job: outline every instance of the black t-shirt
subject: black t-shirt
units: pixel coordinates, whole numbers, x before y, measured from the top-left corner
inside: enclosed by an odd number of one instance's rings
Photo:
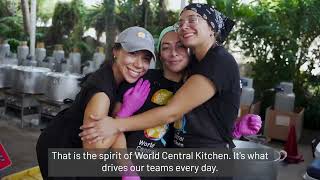
[[[232,140],[232,129],[234,121],[237,117],[240,101],[240,79],[238,66],[232,55],[227,52],[222,46],[217,46],[209,49],[209,50],[205,56],[201,61],[197,61],[193,56],[190,66],[191,75],[199,74],[204,76],[213,82],[216,88],[216,94],[210,99],[183,116],[182,120],[175,123],[174,146],[177,147],[188,147],[192,148],[201,147],[219,147],[224,146],[227,144],[233,145]]]
[[[163,76],[163,72],[160,70],[149,70],[142,78],[146,80],[149,80],[151,89],[149,94],[144,104],[135,114],[138,114],[159,106],[167,104],[166,103],[180,87],[181,83],[174,82],[167,79]],[[126,132],[126,136],[127,144],[128,148],[134,148],[139,151],[147,152],[154,148],[160,148],[167,147],[168,143],[172,143],[173,130],[170,124],[160,126],[153,128],[151,128],[141,131]],[[125,92],[131,87],[135,86],[135,83],[132,84],[124,83],[119,87],[119,96],[118,94],[119,101],[122,101],[122,97]]]
[[[111,65],[112,64],[106,63],[99,69],[95,72],[89,75],[84,82],[81,83],[81,90],[77,95],[74,102],[69,108],[62,111],[54,118],[43,132],[43,133],[47,138],[49,147],[62,148],[82,148],[82,142],[78,134],[81,132],[79,128],[83,123],[84,114],[86,106],[90,100],[96,93],[103,92],[108,96],[110,100],[109,115],[111,114],[115,102],[116,94],[117,89]]]

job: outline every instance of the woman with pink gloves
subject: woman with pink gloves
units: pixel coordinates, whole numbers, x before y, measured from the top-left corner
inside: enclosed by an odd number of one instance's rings
[[[147,72],[151,60],[156,58],[154,51],[154,41],[152,36],[146,29],[139,27],[130,27],[120,33],[117,38],[112,52],[114,56],[113,61],[105,62],[105,64],[81,83],[81,90],[77,95],[71,107],[62,111],[55,117],[41,134],[38,140],[36,148],[37,152],[37,156],[42,176],[45,179],[60,179],[53,177],[48,177],[48,148],[78,148],[91,149],[115,147],[126,147],[126,142],[122,134],[111,137],[95,143],[82,142],[78,135],[80,131],[79,129],[81,125],[94,121],[89,116],[93,114],[99,117],[110,116],[116,102],[116,94],[120,83],[125,81],[131,83],[135,82]],[[131,89],[128,93],[134,92],[146,97],[150,90],[150,82],[140,79],[135,88]],[[125,117],[124,112],[119,112],[118,117]],[[139,99],[143,101],[146,99]]]

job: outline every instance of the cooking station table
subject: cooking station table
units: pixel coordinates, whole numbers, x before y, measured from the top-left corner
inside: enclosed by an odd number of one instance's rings
[[[41,96],[37,96],[37,100],[39,101],[40,105],[40,121],[43,122],[48,122],[52,120],[59,112],[68,107],[71,105],[71,100],[70,103],[66,103],[64,102],[51,100],[45,96],[43,95]]]
[[[5,111],[5,103],[6,97],[4,93],[4,91],[8,89],[9,88],[0,88],[0,115],[3,115]]]
[[[8,113],[8,110],[18,113],[18,117],[20,118],[21,122],[21,128],[25,127],[24,126],[25,121],[26,122],[30,124],[32,122],[38,122],[39,120],[40,104],[37,100],[36,98],[37,94],[29,94],[15,91],[11,89],[9,89],[4,91],[5,99],[5,103],[4,114]]]

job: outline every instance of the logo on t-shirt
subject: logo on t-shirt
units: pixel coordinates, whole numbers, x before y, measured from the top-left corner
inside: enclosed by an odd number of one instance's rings
[[[0,144],[0,170],[2,170],[10,166],[11,165],[11,161],[9,157],[2,144]]]
[[[166,125],[162,125],[144,130],[145,137],[151,140],[156,141],[161,140],[161,143],[165,146],[166,146],[166,142],[164,138],[164,137],[167,132],[169,128],[169,126],[167,123]],[[173,92],[170,91],[166,89],[159,89],[152,95],[151,102],[152,102],[158,105],[166,105],[173,95]]]
[[[165,125],[161,125],[153,128],[151,128],[144,130],[145,137],[154,141],[156,141],[161,140],[161,141],[165,147],[166,143],[165,140],[163,138],[164,136],[167,132],[169,128],[168,124]]]
[[[173,126],[175,130],[174,135],[174,144],[179,147],[184,147],[184,135],[186,132],[186,119],[184,115],[181,120],[175,121]]]
[[[184,133],[186,133],[185,127],[186,123],[185,115],[184,117],[183,115],[182,119],[175,121],[174,124],[175,131],[180,131]]]
[[[165,89],[160,89],[154,93],[151,99],[152,102],[159,105],[163,105],[167,104],[167,103],[171,98],[173,95],[173,93],[172,92]]]

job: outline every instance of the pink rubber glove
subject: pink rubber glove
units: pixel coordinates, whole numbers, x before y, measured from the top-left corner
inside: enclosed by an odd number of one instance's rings
[[[122,177],[122,180],[141,180],[140,176],[138,176],[136,172],[134,172],[129,169],[127,169],[129,170],[125,172]],[[130,161],[128,165],[129,166],[127,167],[132,166],[132,162]]]
[[[122,180],[140,180],[142,179],[138,176],[122,176]]]
[[[144,80],[141,78],[136,84],[135,86],[131,88],[126,91],[123,97],[123,102],[121,107],[118,113],[117,114],[118,117],[128,117],[130,116],[142,107],[144,103],[147,98],[150,91],[150,84],[148,80]]]
[[[250,135],[254,135],[258,133],[260,129],[262,124],[261,117],[257,115],[253,114],[248,114],[242,117],[235,123],[233,133],[233,137],[239,139],[241,136],[246,135],[244,136]]]

